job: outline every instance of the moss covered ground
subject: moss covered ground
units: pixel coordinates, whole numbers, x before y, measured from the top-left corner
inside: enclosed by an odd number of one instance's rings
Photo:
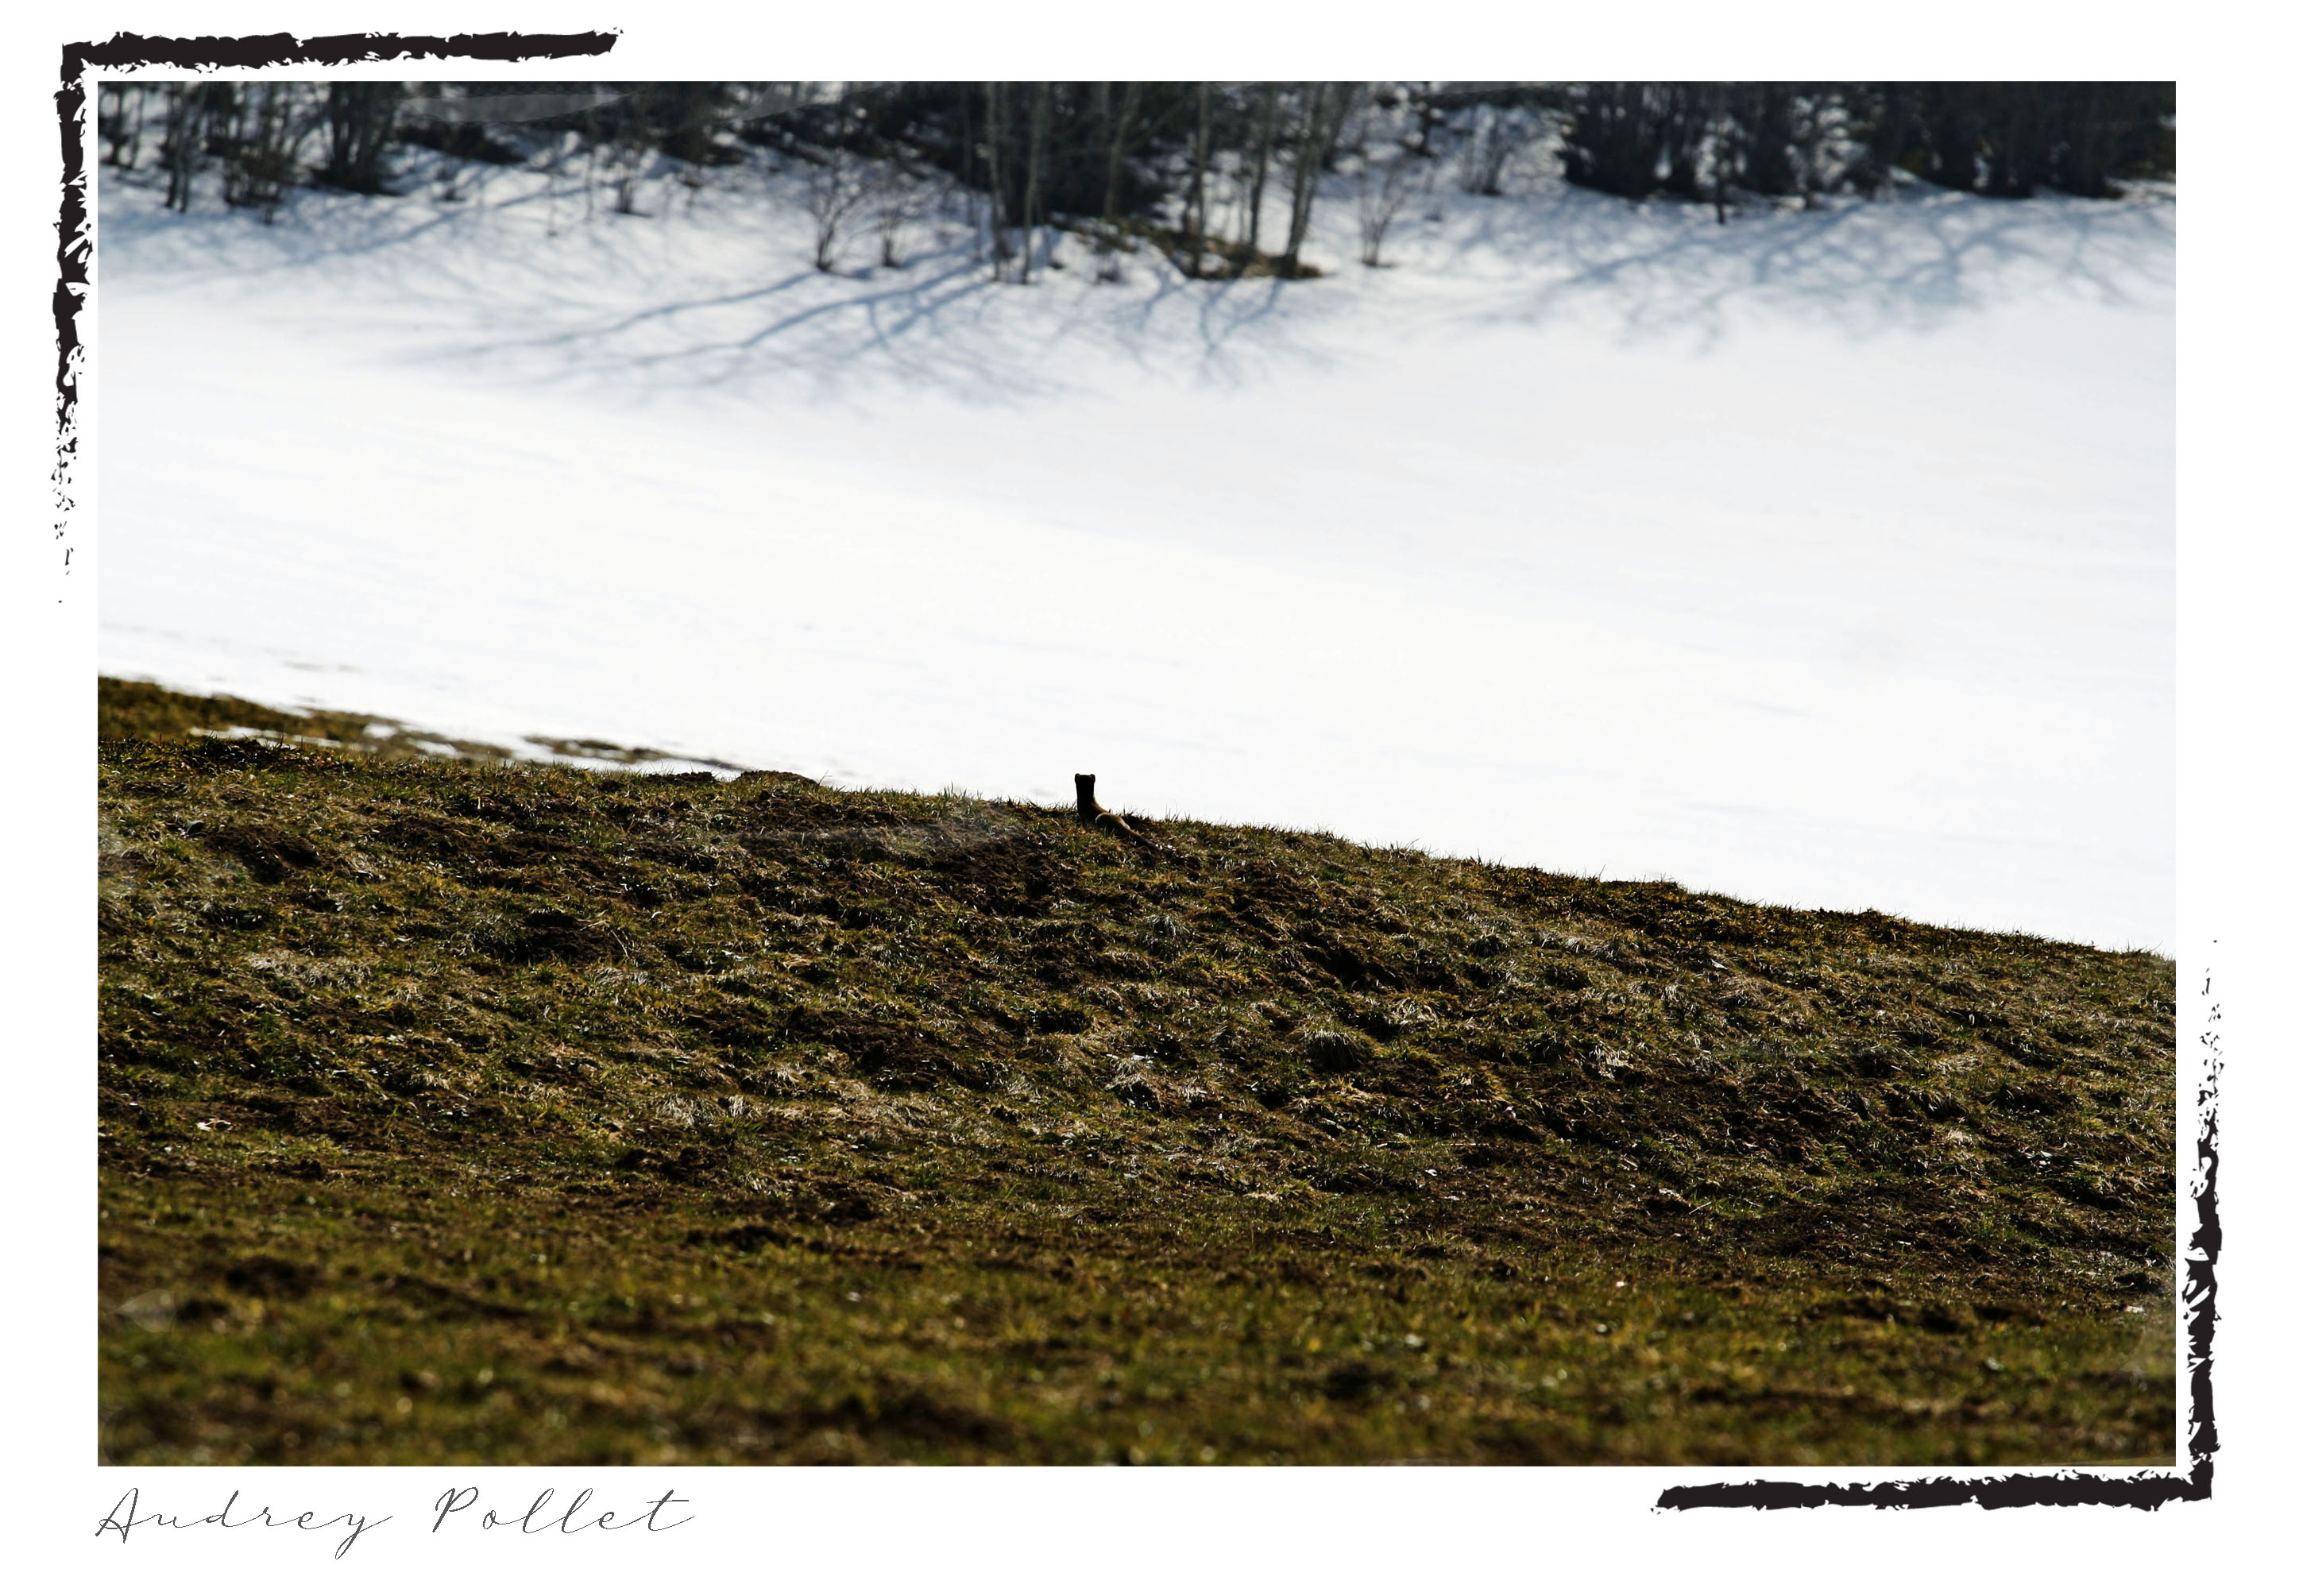
[[[1487,865],[1272,829],[1136,819],[1140,837],[1082,827],[1068,811],[961,796],[833,791],[791,775],[649,777],[522,762],[354,717],[320,718],[101,684],[100,1452],[108,1462],[1607,1462],[1729,1464],[2169,1462],[2172,1455],[2173,966],[2150,956]]]

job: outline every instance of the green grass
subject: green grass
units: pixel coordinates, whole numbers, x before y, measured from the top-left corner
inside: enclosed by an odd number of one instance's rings
[[[1382,1461],[1993,1464],[2170,1460],[2173,967],[2154,957],[1482,865],[1254,827],[1137,822],[1153,848],[1026,804],[820,788],[796,777],[651,778],[476,759],[406,759],[414,733],[102,685],[101,1453],[108,1462]],[[234,724],[302,743],[187,736]]]

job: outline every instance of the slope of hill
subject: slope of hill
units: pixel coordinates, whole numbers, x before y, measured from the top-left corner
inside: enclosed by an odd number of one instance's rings
[[[1145,247],[1108,283],[1074,237],[1030,288],[990,284],[954,212],[914,229],[894,269],[858,239],[837,274],[814,272],[801,174],[756,161],[688,190],[651,181],[627,217],[564,173],[518,170],[387,199],[299,192],[274,227],[207,203],[186,218],[107,170],[98,198],[101,668],[195,691],[371,711],[483,743],[598,738],[870,786],[1058,800],[1062,771],[1124,769],[1141,809],[1299,827],[1590,873],[1661,874],[1744,896],[2171,950],[2171,202],[1992,202],[1937,192],[1716,222],[1701,208],[1631,204],[1537,180],[1506,200],[1458,194],[1440,175],[1397,222],[1382,270],[1356,266],[1346,192],[1320,212],[1316,282],[1190,282]]]
[[[2172,966],[2158,958],[1435,857],[1303,833],[1145,819],[1135,839],[1030,803],[826,788],[793,775],[673,776],[381,756],[415,744],[378,725],[377,754],[293,744],[278,713],[106,683],[102,752],[102,1454],[110,1462],[987,1460],[1971,1463],[2169,1460],[2171,1453]],[[270,738],[185,736],[220,718],[261,726]],[[310,726],[343,744],[369,736],[364,719]]]

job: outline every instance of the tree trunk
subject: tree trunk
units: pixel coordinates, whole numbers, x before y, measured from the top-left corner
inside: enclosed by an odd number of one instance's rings
[[[993,279],[1003,280],[1009,251],[1004,229],[1006,225],[1002,150],[1005,115],[1003,85],[996,82],[985,83],[985,152]]]
[[[1141,86],[1137,83],[1127,83],[1122,90],[1115,123],[1111,130],[1108,149],[1107,179],[1103,208],[1103,220],[1114,229],[1119,200],[1124,158],[1131,123],[1139,105]]]
[[[1119,231],[1117,219],[1127,137],[1141,98],[1141,85],[1130,82],[1122,87],[1114,120],[1107,123],[1106,179],[1101,212],[1103,238],[1100,247],[1106,254],[1116,249]],[[1115,260],[1106,260],[1097,273],[1098,280],[1115,280],[1118,273]]]
[[[1191,275],[1194,278],[1202,278],[1207,227],[1206,176],[1211,135],[1210,84],[1201,80],[1197,86],[1197,128],[1194,146],[1190,202]]]
[[[1020,282],[1027,285],[1034,250],[1035,229],[1040,223],[1042,177],[1046,150],[1051,84],[1042,81],[1033,86],[1031,114],[1025,155],[1025,171],[1021,219],[1023,237]]]
[[[1293,192],[1286,251],[1279,267],[1281,275],[1293,278],[1300,272],[1299,253],[1309,228],[1319,179],[1354,97],[1355,84],[1312,84],[1292,163]]]
[[[326,118],[329,139],[326,179],[330,185],[355,192],[373,194],[382,191],[382,160],[387,147],[401,87],[394,83],[336,83],[328,86]]]
[[[163,207],[187,213],[204,129],[203,85],[187,84],[170,87],[166,137],[169,187]]]
[[[1245,238],[1249,250],[1258,253],[1263,198],[1278,112],[1278,85],[1266,82],[1261,87],[1257,125]]]
[[[1292,277],[1299,271],[1299,252],[1306,237],[1319,164],[1314,147],[1325,88],[1322,82],[1306,86],[1307,94],[1291,154],[1291,193],[1286,245],[1280,261],[1280,276]]]

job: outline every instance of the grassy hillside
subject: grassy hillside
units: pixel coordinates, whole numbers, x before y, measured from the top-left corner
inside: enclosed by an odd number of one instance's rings
[[[823,788],[791,775],[646,777],[497,761],[387,757],[407,736],[107,682],[101,751],[102,1454],[112,1462],[1041,1461],[1963,1462],[2168,1460],[2171,1453],[2172,966],[2161,959],[1365,848],[1328,836],[1177,822],[1141,825],[1141,842],[1027,804]],[[338,749],[183,735],[227,724],[334,739]]]

